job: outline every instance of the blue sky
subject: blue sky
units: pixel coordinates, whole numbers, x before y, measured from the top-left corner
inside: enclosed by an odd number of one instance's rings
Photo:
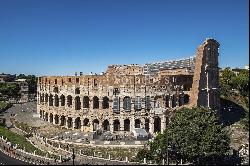
[[[249,7],[248,0],[211,0],[207,1],[203,0],[0,0],[0,72],[15,74],[15,73],[34,74],[39,76],[44,75],[74,75],[75,71],[87,74],[91,72],[99,73],[107,69],[107,65],[114,64],[144,64],[148,62],[154,62],[166,60],[173,60],[192,56],[196,53],[196,48],[207,38],[214,38],[221,43],[219,62],[222,68],[227,66],[234,67],[243,67],[248,64],[249,58]]]

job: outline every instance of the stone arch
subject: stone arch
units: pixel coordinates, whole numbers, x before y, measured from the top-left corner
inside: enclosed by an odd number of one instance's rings
[[[103,126],[103,130],[108,131],[110,131],[110,125],[108,120],[106,120],[108,119],[104,120],[102,126]]]
[[[72,97],[73,96],[69,95],[67,97],[67,106],[70,107],[72,106]]]
[[[115,119],[113,123],[114,131],[120,131],[120,122],[117,118],[116,121]]]
[[[53,96],[54,95],[50,94],[49,99],[49,106],[53,106]]]
[[[53,123],[53,115],[54,114],[50,113],[49,118],[49,122],[52,123]]]
[[[72,121],[72,117],[68,117],[67,122],[67,127],[70,128],[72,127],[73,122]]]
[[[57,124],[59,123],[59,116],[57,114],[54,116],[55,124]]]
[[[149,124],[150,122],[148,118],[146,118],[145,121],[145,129],[148,133],[149,131]]]
[[[99,98],[96,96],[94,96],[93,99],[93,109],[98,109],[99,107]]]
[[[54,98],[55,107],[59,107],[59,98],[57,94],[56,94]]]
[[[65,96],[63,94],[60,96],[61,106],[65,106]]]
[[[89,126],[89,119],[85,118],[83,121],[83,126]]]
[[[131,98],[129,96],[125,96],[123,100],[123,109],[126,111],[130,111],[131,109]]]
[[[80,110],[81,108],[81,103],[80,98],[81,97],[77,96],[75,98],[75,110]]]
[[[157,117],[154,118],[154,133],[157,132],[161,132],[161,118],[157,116]]]
[[[80,129],[81,127],[81,122],[80,117],[78,117],[76,118],[74,124],[75,122],[75,129]]]
[[[99,120],[98,119],[94,119],[92,123],[93,123],[93,131],[95,131],[99,129]]]
[[[64,126],[66,125],[66,118],[63,114],[60,119],[61,119],[61,124],[59,125]]]
[[[83,108],[89,108],[89,97],[88,96],[84,96],[83,99]]]
[[[45,121],[48,121],[48,112],[45,112]]]
[[[103,109],[108,109],[109,107],[109,99],[106,95],[104,98],[103,96],[103,100],[102,105]]]
[[[130,120],[129,119],[125,119],[124,122],[124,131],[130,131]]]
[[[141,120],[139,119],[135,119],[135,128],[140,128],[141,126]]]

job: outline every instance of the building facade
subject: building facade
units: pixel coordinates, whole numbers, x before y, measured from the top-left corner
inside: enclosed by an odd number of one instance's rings
[[[195,57],[173,61],[169,61],[156,63],[149,63],[141,66],[136,64],[128,65],[109,65],[107,71],[100,75],[61,76],[39,77],[38,81],[37,108],[38,113],[42,119],[51,123],[75,130],[80,130],[86,132],[91,132],[100,129],[105,131],[129,133],[136,128],[143,128],[149,133],[153,134],[157,132],[162,132],[166,127],[169,117],[173,111],[185,106],[191,107],[196,106],[203,106],[215,109],[219,109],[218,96],[219,98],[218,83],[219,79],[218,75],[219,71],[218,64],[218,50],[219,46],[218,42],[213,39],[207,39],[198,49]]]

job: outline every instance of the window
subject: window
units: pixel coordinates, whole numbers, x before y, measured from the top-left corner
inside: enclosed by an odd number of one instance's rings
[[[57,84],[57,79],[55,79],[55,84]]]
[[[119,97],[115,97],[113,103],[113,112],[118,113],[120,113],[120,98]]]
[[[79,83],[79,78],[76,78],[76,83]]]
[[[149,110],[150,110],[151,107],[150,96],[146,96],[145,99],[146,105],[146,109]]]
[[[138,95],[135,99],[135,110],[141,110],[141,97],[139,96]]]
[[[72,83],[71,82],[71,78],[68,78],[68,82]]]
[[[123,109],[126,111],[130,111],[131,109],[131,98],[127,96],[125,98],[124,96],[123,105]]]

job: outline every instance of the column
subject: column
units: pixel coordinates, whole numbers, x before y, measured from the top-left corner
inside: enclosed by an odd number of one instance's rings
[[[161,133],[163,133],[163,132],[166,128],[166,117],[163,115],[161,118]]]
[[[135,119],[133,115],[130,119],[130,131],[133,131],[135,128]]]
[[[110,124],[110,132],[113,133],[114,132],[113,119]]]
[[[72,129],[75,130],[75,124],[76,126],[75,122],[75,119],[77,119],[72,117]]]
[[[169,98],[169,108],[172,108],[172,95],[170,95]]]
[[[120,120],[120,131],[124,131],[124,119],[122,117]]]
[[[57,116],[53,115],[53,122],[52,122],[55,126],[56,124],[56,117]]]
[[[145,118],[142,118],[141,121],[141,128],[145,129]]]
[[[61,116],[58,116],[58,125],[61,126]]]
[[[80,130],[83,131],[84,131],[84,126],[83,119],[80,118],[81,124]]]
[[[155,118],[151,117],[149,119],[149,133],[153,134],[154,132],[154,119]]]

